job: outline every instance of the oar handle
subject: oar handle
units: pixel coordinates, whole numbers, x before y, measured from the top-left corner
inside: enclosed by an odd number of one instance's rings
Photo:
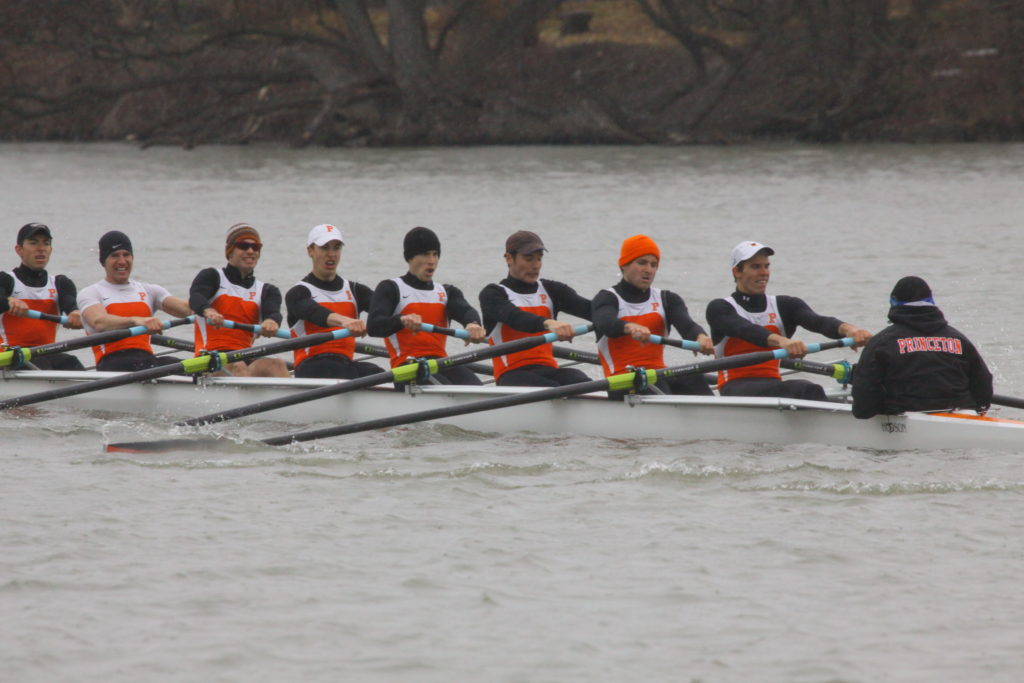
[[[701,347],[699,343],[689,340],[669,338],[652,334],[650,337],[650,343],[666,345],[693,351],[700,351]]]
[[[466,340],[470,339],[470,333],[464,329],[460,329],[436,326],[429,323],[421,323],[420,328],[422,331],[456,337],[460,339]]]
[[[55,315],[31,309],[30,309],[25,313],[25,317],[53,322],[65,325],[68,323],[68,317],[65,315]]]
[[[236,322],[231,320],[225,319],[222,324],[224,327],[232,329],[237,329],[257,334],[260,332],[260,327],[252,324]],[[284,339],[290,339],[291,335],[289,331],[281,329],[277,329],[274,336]]]

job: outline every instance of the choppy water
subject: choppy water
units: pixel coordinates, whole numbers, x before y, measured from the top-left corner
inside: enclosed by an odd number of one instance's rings
[[[104,441],[168,434],[155,418],[113,419],[42,406],[0,416],[0,679],[15,681],[88,680],[745,681],[1018,680],[1024,668],[1022,473],[1019,454],[970,451],[879,453],[818,445],[762,447],[728,442],[635,442],[575,437],[504,436],[420,425],[278,449],[247,447],[224,453],[103,454]],[[460,285],[470,296],[502,274],[503,237],[521,226],[539,231],[550,248],[544,273],[589,293],[615,282],[618,243],[641,231],[660,241],[664,256],[658,284],[681,292],[700,321],[707,300],[730,292],[727,252],[739,239],[755,238],[776,247],[772,292],[801,294],[816,308],[874,329],[883,326],[888,292],[897,277],[915,272],[929,280],[950,320],[976,341],[996,375],[999,393],[1024,395],[1016,275],[1023,204],[1024,146],[483,149],[338,151],[208,147],[193,151],[105,146],[0,145],[0,214],[11,238],[24,221],[47,221],[57,235],[52,268],[85,285],[100,277],[94,241],[107,228],[125,229],[135,241],[137,275],[183,294],[198,268],[220,263],[223,232],[235,221],[251,220],[264,235],[261,277],[286,287],[307,272],[303,236],[314,223],[333,221],[346,232],[345,274],[370,284],[401,272],[400,236],[415,224],[431,225],[443,239],[440,279]],[[251,428],[251,435],[278,434],[288,426],[270,423]]]

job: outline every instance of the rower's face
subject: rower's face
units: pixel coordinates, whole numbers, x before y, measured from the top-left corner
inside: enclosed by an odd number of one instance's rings
[[[519,254],[511,255],[506,252],[505,257],[508,268],[509,277],[528,283],[537,283],[542,269],[543,251],[538,251],[530,254]]]
[[[50,239],[42,235],[26,238],[21,244],[15,246],[15,250],[21,260],[22,264],[29,268],[36,270],[45,269],[52,253],[52,247]]]
[[[250,237],[236,241],[227,259],[228,264],[233,266],[246,275],[251,274],[254,270],[259,261],[262,245],[261,243]]]
[[[114,284],[125,284],[129,281],[133,265],[133,256],[132,252],[123,249],[115,251],[108,255],[103,264],[105,271],[107,281]]]
[[[415,255],[408,261],[409,273],[418,279],[423,282],[431,282],[438,266],[439,260],[439,252],[435,250]]]
[[[653,255],[644,255],[633,260],[622,267],[622,274],[623,280],[629,284],[642,290],[647,290],[652,286],[659,266],[659,261],[657,257]]]
[[[312,261],[313,274],[319,279],[328,281],[334,279],[340,263],[340,258],[343,246],[341,240],[333,240],[323,245],[308,245],[307,251]]]
[[[770,260],[768,255],[756,255],[741,264],[741,267],[736,267],[732,269],[738,291],[745,294],[759,295],[765,293],[770,277]]]

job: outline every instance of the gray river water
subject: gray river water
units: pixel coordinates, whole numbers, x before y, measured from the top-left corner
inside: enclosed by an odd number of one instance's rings
[[[107,455],[104,441],[169,433],[160,420],[83,414],[44,405],[0,415],[0,681],[1018,681],[1024,672],[1024,474],[1019,453],[960,451],[882,453],[817,444],[770,448],[729,442],[645,442],[577,437],[505,436],[420,425],[277,448],[218,454]],[[708,300],[730,293],[729,249],[744,238],[774,246],[772,292],[801,295],[817,310],[875,330],[884,326],[889,289],[904,274],[926,277],[949,320],[975,341],[996,377],[997,393],[1024,396],[1023,317],[1018,293],[1024,193],[1024,145],[680,148],[500,148],[417,150],[295,150],[261,147],[140,150],[120,145],[1,145],[0,230],[11,243],[20,224],[42,220],[55,231],[52,271],[69,274],[81,288],[101,277],[95,241],[106,229],[124,229],[135,242],[135,275],[182,296],[199,268],[222,263],[224,231],[239,220],[257,225],[266,244],[257,274],[285,289],[309,271],[304,242],[310,226],[331,221],[345,232],[342,274],[369,285],[404,272],[400,238],[415,224],[435,228],[443,241],[439,280],[460,285],[469,298],[504,274],[503,242],[514,229],[535,229],[549,246],[543,273],[590,295],[616,281],[619,243],[638,231],[656,238],[663,252],[657,284],[681,293],[700,323]],[[0,268],[17,265],[11,248]]]

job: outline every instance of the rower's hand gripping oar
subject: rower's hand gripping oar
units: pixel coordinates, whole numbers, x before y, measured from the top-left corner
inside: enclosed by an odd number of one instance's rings
[[[546,334],[526,337],[499,345],[485,346],[456,355],[438,359],[426,359],[420,362],[401,365],[388,371],[333,384],[236,408],[189,419],[176,423],[180,426],[191,426],[219,422],[315,400],[389,382],[408,382],[417,380],[424,371],[432,375],[443,369],[528,349],[554,341],[558,337],[553,333]],[[575,327],[575,334],[584,334],[593,328],[589,325]]]
[[[155,379],[180,372],[191,374],[213,371],[231,362],[241,361],[323,343],[349,336],[349,330],[340,329],[328,332],[305,335],[287,340],[234,351],[208,353],[175,363],[76,384],[56,389],[0,401],[0,410],[33,403],[76,395],[137,382]]]
[[[781,348],[770,351],[761,351],[718,359],[712,359],[664,369],[630,372],[592,381],[487,399],[471,403],[394,416],[263,439],[262,443],[276,446],[365,431],[444,418],[606,390],[629,390],[635,386],[641,374],[646,384],[655,384],[658,379],[730,369],[784,358],[789,354]],[[107,445],[107,452],[156,452],[179,449],[205,448],[220,442],[215,438],[201,439],[174,439],[158,441],[116,443]],[[854,340],[850,337],[819,344],[808,344],[808,353],[844,346],[853,346]]]
[[[16,367],[36,357],[109,343],[130,337],[145,334],[154,334],[146,326],[139,325],[128,328],[112,330],[92,335],[87,335],[35,347],[11,349],[0,353],[0,367],[12,366]],[[163,329],[169,328],[193,322],[193,315],[187,317],[163,321]]]

